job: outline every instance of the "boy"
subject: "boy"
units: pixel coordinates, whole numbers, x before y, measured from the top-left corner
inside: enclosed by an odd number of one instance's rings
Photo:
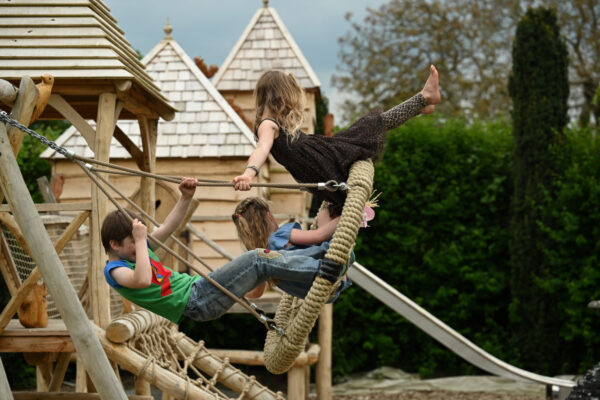
[[[197,321],[207,321],[221,317],[235,302],[201,276],[191,276],[185,273],[178,273],[162,265],[152,250],[157,247],[156,241],[163,241],[169,237],[185,214],[195,191],[197,180],[192,178],[183,178],[179,186],[181,197],[162,225],[148,237],[146,227],[137,216],[130,214],[134,222],[130,222],[119,210],[109,213],[103,223],[101,230],[102,242],[108,257],[104,272],[107,282],[121,295],[132,302],[176,323],[185,315]],[[299,282],[312,282],[318,274],[333,283],[337,278],[343,266],[327,260],[322,261],[306,255],[300,251],[273,251],[262,249],[257,249],[245,253],[208,275],[239,298],[270,278]]]

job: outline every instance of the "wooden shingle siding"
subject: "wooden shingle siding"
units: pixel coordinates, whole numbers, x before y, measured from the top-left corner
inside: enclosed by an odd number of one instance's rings
[[[257,11],[235,46],[213,78],[213,83],[219,91],[244,91],[253,90],[260,75],[267,70],[274,69],[294,74],[304,89],[312,89],[320,87],[320,82],[285,26],[274,9],[269,7],[263,7]]]

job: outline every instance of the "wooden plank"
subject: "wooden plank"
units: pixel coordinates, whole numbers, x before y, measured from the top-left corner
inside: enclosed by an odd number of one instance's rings
[[[196,199],[192,198],[189,206],[183,218],[171,236],[178,238],[182,231],[185,229],[188,222],[198,206],[199,203]],[[167,252],[164,248],[160,247],[155,253],[159,259],[163,259],[167,256]],[[169,248],[173,247],[175,241],[170,237],[163,243]]]
[[[38,212],[45,212],[68,211],[87,211],[91,210],[91,202],[87,201],[88,202],[62,203],[39,203],[33,204]],[[0,213],[12,212],[8,204],[0,205]]]
[[[97,78],[108,78],[112,79],[117,78],[131,78],[132,74],[128,71],[124,69],[87,69],[83,70],[79,69],[73,69],[66,66],[62,68],[44,68],[43,71],[49,73],[56,78],[82,78],[84,75],[86,79]],[[2,75],[8,79],[9,78],[18,77],[24,75],[31,75],[35,76],[40,74],[41,69],[27,68],[22,67],[15,69],[2,69]]]
[[[333,320],[333,304],[325,304],[322,309],[319,319],[318,326],[318,342],[321,348],[315,372],[315,380],[317,395],[318,399],[332,399],[332,377],[331,373],[332,361],[332,342]]]
[[[103,37],[94,37],[90,38],[72,37],[54,38],[50,37],[36,38],[0,38],[0,48],[53,48],[57,47],[62,48],[112,48],[110,41]]]
[[[108,212],[108,202],[105,196],[96,185],[92,185],[91,191],[92,209],[90,228],[90,248],[91,270],[89,278],[89,288],[88,293],[94,322],[100,327],[104,327],[110,323],[110,302],[106,301],[110,295],[109,287],[104,278],[103,270],[105,258],[105,254],[99,234],[102,223]],[[99,97],[96,134],[93,148],[96,160],[109,162],[110,143],[115,123],[114,115],[117,97],[115,93],[103,93]]]
[[[26,328],[21,325],[18,319],[12,319],[10,321],[1,335],[3,337],[25,337],[29,336],[33,337],[56,336],[69,337],[69,333],[64,323],[61,319],[48,319],[48,326],[44,328]]]
[[[70,121],[73,125],[81,134],[90,148],[93,148],[94,139],[96,135],[95,131],[81,115],[60,95],[53,93],[50,97],[48,104],[62,114],[66,119]]]
[[[72,340],[70,337],[58,336],[48,336],[38,337],[34,336],[28,337],[0,336],[0,352],[10,352],[14,353],[25,352],[75,352],[76,350]]]
[[[0,314],[0,334],[12,318],[33,287],[36,285],[41,276],[40,270],[36,267],[11,298]],[[57,254],[61,252],[71,239],[73,235],[77,232],[82,223],[87,219],[90,213],[89,211],[83,211],[76,217],[72,221],[65,229],[54,245],[54,248]]]
[[[0,55],[0,59],[21,59],[25,58],[30,59],[62,59],[66,60],[71,59],[81,59],[84,55],[91,59],[116,59],[115,53],[111,49],[102,47],[98,48],[74,48],[76,49],[54,48],[48,47],[43,49],[31,48],[16,48],[11,50],[9,54],[4,53]]]
[[[0,359],[0,398],[2,399],[9,400],[13,400],[13,397],[8,380],[1,358]]]
[[[14,400],[102,400],[101,396],[97,393],[60,392],[56,393],[34,392],[28,392],[16,391],[18,392],[13,392]],[[150,395],[127,395],[128,400],[154,400],[154,398]]]
[[[40,60],[7,59],[3,59],[0,70],[6,69],[8,70],[17,68],[21,68],[35,70],[43,70],[57,68],[84,69],[115,69],[124,68],[123,64],[117,59],[96,59],[72,58],[67,60],[57,59],[44,59],[42,63]],[[83,53],[81,57],[85,57]]]
[[[95,26],[88,26],[86,27],[64,27],[48,28],[42,27],[38,28],[34,27],[7,27],[0,30],[0,37],[13,37],[11,38],[28,37],[30,38],[37,37],[104,37],[105,35],[104,31],[99,27]]]
[[[123,400],[127,397],[119,384],[81,305],[40,218],[36,216],[37,212],[24,181],[11,148],[4,124],[0,124],[0,185],[14,213],[15,218],[26,239],[33,257],[41,272],[49,292],[53,295],[55,304],[71,334],[78,352],[82,355],[86,368],[91,375],[100,393],[106,398]]]

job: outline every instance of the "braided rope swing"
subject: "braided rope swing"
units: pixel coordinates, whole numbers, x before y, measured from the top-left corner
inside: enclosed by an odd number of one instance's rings
[[[274,319],[277,326],[285,330],[285,334],[282,335],[272,330],[267,332],[264,348],[264,359],[266,368],[273,374],[281,374],[287,372],[292,366],[295,360],[304,348],[308,336],[321,312],[322,307],[329,299],[334,290],[338,287],[340,281],[333,283],[318,275],[313,283],[309,292],[303,301],[288,294],[284,294],[277,309]],[[363,209],[372,192],[374,169],[372,160],[356,161],[351,168],[347,183],[350,188],[345,201],[340,220],[325,258],[342,265],[347,263],[363,217]]]

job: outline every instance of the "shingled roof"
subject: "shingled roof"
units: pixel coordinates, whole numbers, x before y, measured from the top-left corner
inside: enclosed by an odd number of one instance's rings
[[[319,88],[320,82],[291,35],[274,9],[268,6],[268,2],[265,1],[265,6],[257,10],[249,24],[228,56],[215,75],[212,81],[215,87],[221,91],[244,91],[253,90],[260,75],[265,71],[271,69],[279,70],[289,73],[293,73],[304,89]]]
[[[253,134],[227,102],[179,45],[171,36],[170,25],[165,28],[167,35],[142,60],[150,76],[154,78],[160,88],[179,110],[172,121],[159,121],[156,154],[156,158],[218,157],[249,156],[255,146]],[[92,153],[82,136],[75,128],[71,127],[65,131],[56,142],[80,155],[90,157]],[[138,121],[122,121],[117,124],[135,144],[142,146]],[[129,153],[113,138],[111,145],[110,158],[130,158]],[[40,156],[44,158],[62,158],[49,148]]]
[[[138,55],[124,37],[124,33],[117,25],[117,21],[111,16],[108,7],[100,0],[14,0],[0,2],[0,78],[10,80],[18,80],[25,75],[36,77],[47,73],[53,75],[57,88],[61,80],[82,80],[109,81],[131,80],[148,98],[156,103],[161,116],[172,115],[174,109],[148,75],[138,59]]]

